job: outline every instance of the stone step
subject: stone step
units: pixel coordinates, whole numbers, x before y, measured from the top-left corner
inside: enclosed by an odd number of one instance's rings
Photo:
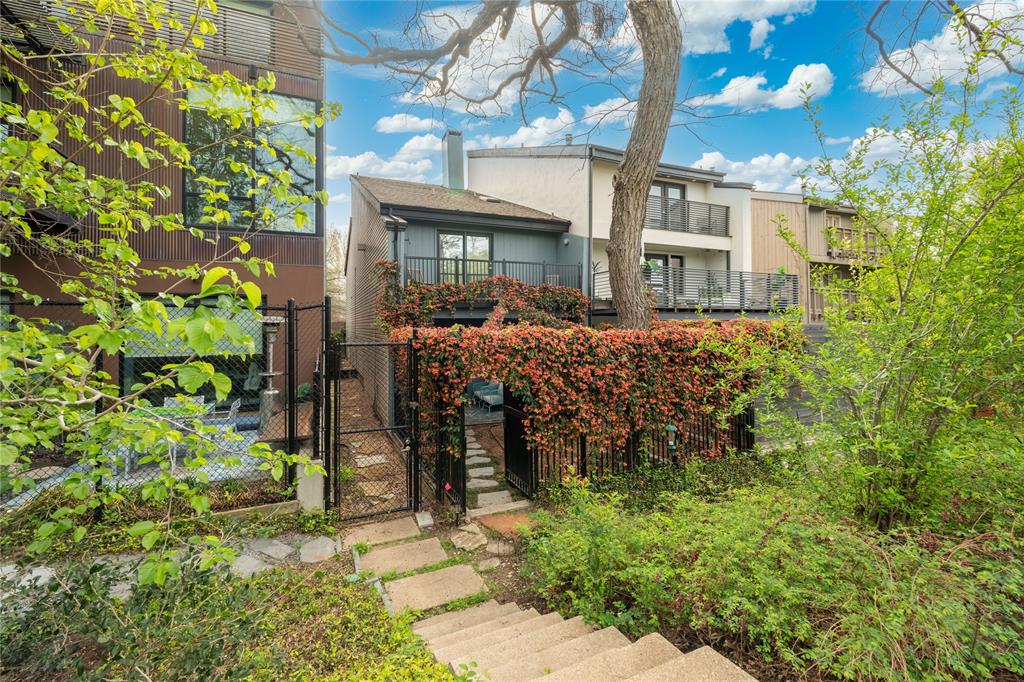
[[[471,468],[467,469],[467,476],[471,478],[480,478],[494,476],[495,471],[493,466],[481,466],[479,467]]]
[[[461,641],[467,641],[491,632],[540,616],[539,612],[532,608],[499,615],[489,620],[457,630],[448,630],[447,632],[426,638],[432,649],[436,650],[441,649]]]
[[[496,505],[511,503],[513,501],[510,492],[505,490],[493,492],[483,493],[478,495],[475,509]]]
[[[473,457],[468,458],[466,462],[467,467],[470,467],[482,465],[486,466],[492,464],[492,460],[487,457],[478,455]]]
[[[468,490],[488,490],[498,488],[500,483],[492,479],[480,478],[478,479],[470,479],[466,484]]]
[[[387,521],[371,523],[353,527],[345,530],[342,536],[344,545],[350,548],[357,544],[363,543],[371,545],[384,543],[419,536],[419,529],[413,516],[411,515]]]
[[[485,583],[470,565],[461,564],[388,582],[384,586],[396,611],[400,611],[405,608],[424,610],[436,607],[461,598],[477,594],[485,589]]]
[[[470,519],[478,518],[483,516],[530,508],[533,502],[524,499],[502,504],[495,504],[490,506],[478,508],[472,508],[467,510],[467,517]]]
[[[754,678],[710,647],[704,646],[683,656],[628,678],[632,682],[673,682],[677,680],[692,680],[696,682],[758,682]]]
[[[457,674],[471,670],[487,679],[487,671],[500,666],[510,661],[519,661],[529,659],[545,649],[583,636],[593,631],[592,627],[585,623],[580,616],[567,620],[563,620],[543,629],[535,631],[479,649],[472,651],[466,655],[450,662],[451,670]],[[471,667],[470,663],[476,663],[475,667]]]
[[[379,576],[389,572],[403,573],[433,564],[445,561],[448,557],[438,538],[432,537],[423,540],[375,549],[359,557],[359,569],[372,571],[375,575]]]
[[[412,630],[425,639],[440,634],[463,629],[492,619],[508,613],[517,612],[521,610],[516,603],[499,604],[494,600],[490,600],[481,604],[463,610],[447,612],[419,621],[412,625]]]
[[[612,650],[629,646],[630,642],[617,628],[609,627],[544,649],[526,659],[512,661],[489,670],[489,682],[516,682],[540,678],[587,658]]]
[[[447,646],[447,647],[434,650],[435,656],[440,662],[447,663],[470,652],[538,630],[542,629],[561,621],[561,616],[557,613],[553,612],[522,621],[510,626],[492,631],[469,640],[458,641]]]
[[[609,682],[628,679],[633,676],[669,661],[684,656],[679,650],[656,632],[643,637],[627,647],[608,651],[578,662],[544,677],[544,682],[574,682],[578,680],[586,680],[590,682]]]

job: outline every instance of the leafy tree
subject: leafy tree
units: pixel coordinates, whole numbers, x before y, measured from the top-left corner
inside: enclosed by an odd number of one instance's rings
[[[904,104],[899,123],[885,122],[871,130],[841,160],[825,156],[815,170],[832,192],[826,200],[854,207],[856,239],[844,241],[839,234],[828,235],[831,243],[855,254],[851,278],[835,277],[831,267],[815,271],[815,287],[825,294],[830,339],[814,354],[802,381],[810,403],[824,420],[795,434],[825,458],[814,461],[813,476],[833,500],[883,531],[908,522],[961,523],[965,528],[1024,510],[1021,476],[1024,472],[1024,298],[1024,225],[1024,139],[1021,128],[1021,105],[1016,89],[1009,89],[997,105],[976,104],[977,68],[970,68],[963,82],[953,89],[940,82],[929,85],[927,97]],[[820,138],[825,141],[817,109],[811,110]]]
[[[38,451],[60,448],[73,454],[81,465],[62,485],[73,503],[60,507],[38,529],[31,551],[44,552],[58,533],[71,533],[78,541],[89,531],[82,521],[121,495],[104,484],[131,452],[143,463],[158,462],[161,472],[142,486],[142,498],[171,508],[183,497],[197,513],[208,511],[202,466],[216,449],[215,430],[197,418],[169,420],[145,398],[154,387],[190,394],[209,386],[221,400],[231,391],[231,381],[209,361],[216,355],[253,353],[254,343],[237,319],[261,304],[261,289],[250,277],[275,274],[272,262],[250,256],[249,236],[285,214],[300,229],[309,219],[304,206],[323,198],[295,190],[309,184],[292,169],[315,160],[304,146],[254,133],[280,120],[272,72],[249,82],[230,73],[213,73],[195,54],[216,31],[209,17],[217,8],[211,0],[198,0],[193,14],[179,18],[158,0],[124,2],[88,1],[55,6],[51,17],[13,23],[34,50],[5,39],[0,77],[19,94],[0,108],[6,134],[0,142],[0,255],[9,261],[15,253],[28,254],[40,278],[58,263],[74,275],[58,278],[62,293],[78,302],[90,322],[67,331],[36,315],[28,305],[6,308],[0,334],[0,487],[16,494],[33,484],[24,474]],[[132,237],[148,231],[190,232],[195,239],[218,244],[218,229],[228,225],[245,228],[207,262],[181,267],[144,268]],[[190,355],[147,375],[124,392],[102,367],[102,354],[115,354],[129,346],[147,348],[186,347]],[[165,516],[163,524],[144,520],[133,529],[151,555],[141,568],[141,581],[161,583],[177,570],[170,544],[177,541]],[[192,188],[201,198],[200,227],[191,226],[182,214],[160,210],[171,188],[151,178],[167,168],[190,172]],[[149,122],[155,106],[194,111],[201,105],[209,144],[189,145]],[[259,443],[247,449],[275,479],[289,466],[309,461]],[[0,284],[6,297],[31,304],[40,302],[30,283],[0,271]],[[40,211],[60,212],[71,224],[98,225],[100,238],[91,242],[74,230],[41,223]],[[337,112],[332,106],[291,122],[312,131]],[[188,482],[172,471],[170,455],[177,444],[189,453],[181,463],[191,473]],[[158,296],[140,296],[135,287],[143,276],[164,282]],[[112,74],[142,97],[113,94],[102,84]],[[197,295],[174,293],[180,282],[199,281]],[[209,538],[208,561],[230,554]],[[212,148],[225,173],[209,171]],[[53,36],[53,46],[45,49],[32,37]],[[252,199],[242,206],[229,202],[228,193]],[[96,168],[119,168],[116,174],[99,173]],[[197,91],[208,96],[197,105]],[[241,178],[241,188],[227,187]]]

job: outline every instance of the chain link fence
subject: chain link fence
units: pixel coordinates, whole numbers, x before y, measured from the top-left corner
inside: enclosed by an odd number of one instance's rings
[[[262,306],[259,311],[207,309],[214,315],[236,321],[252,345],[220,338],[211,352],[198,359],[185,341],[144,333],[138,334],[115,355],[100,354],[98,367],[120,395],[138,394],[139,399],[121,404],[109,399],[90,407],[89,425],[55,441],[53,447],[36,447],[23,452],[25,460],[9,467],[4,479],[26,476],[35,484],[21,491],[0,487],[0,509],[10,511],[40,501],[44,494],[82,473],[98,474],[99,484],[131,496],[139,494],[146,483],[167,475],[206,487],[214,510],[285,500],[292,497],[293,472],[289,470],[276,481],[261,450],[282,450],[318,458],[321,444],[320,402],[323,390],[320,368],[325,336],[325,302],[300,307],[290,302],[288,306]],[[95,321],[78,303],[49,301],[37,304],[7,302],[5,312],[34,325],[66,334]],[[173,365],[193,360],[205,361],[230,380],[230,389],[220,397],[209,382],[190,392],[165,378]],[[167,307],[170,319],[192,317],[194,309]],[[129,423],[146,422],[141,431]]]

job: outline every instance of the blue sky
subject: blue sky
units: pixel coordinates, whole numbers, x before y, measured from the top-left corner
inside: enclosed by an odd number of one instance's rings
[[[822,110],[831,154],[840,154],[873,123],[892,111],[898,99],[885,75],[876,80],[875,54],[865,45],[863,26],[875,3],[802,0],[773,0],[769,2],[680,1],[686,21],[679,97],[688,96],[694,111],[714,118],[670,130],[663,158],[670,162],[716,168],[733,180],[753,182],[763,189],[795,191],[799,185],[794,175],[822,152],[800,105],[799,85],[809,83]],[[386,78],[384,70],[327,63],[327,98],[343,104],[343,114],[328,126],[327,189],[332,198],[328,208],[328,225],[344,230],[349,218],[349,172],[425,182],[440,182],[439,138],[446,128],[463,129],[468,147],[558,144],[568,132],[595,143],[620,147],[626,143],[628,119],[608,117],[599,125],[586,115],[619,95],[599,77],[582,81],[565,75],[566,89],[573,91],[558,105],[537,98],[526,111],[526,121],[517,113],[476,117],[419,103],[411,103],[403,85]],[[324,3],[335,22],[362,36],[378,33],[384,41],[394,39],[418,5],[412,2],[334,2]],[[920,36],[931,42],[940,69],[957,60],[943,40],[948,30],[937,24],[933,33]],[[639,86],[639,73],[620,82],[626,89]],[[1001,84],[995,71],[987,86],[994,91]]]

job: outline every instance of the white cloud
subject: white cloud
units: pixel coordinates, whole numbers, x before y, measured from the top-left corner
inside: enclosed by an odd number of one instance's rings
[[[497,147],[520,147],[541,146],[559,141],[559,138],[570,132],[576,120],[568,109],[561,108],[555,117],[537,117],[527,126],[522,126],[515,132],[507,136],[499,135],[483,135],[473,139],[474,145],[484,148]]]
[[[589,126],[596,126],[630,120],[635,110],[636,102],[623,97],[614,97],[594,105],[584,105],[584,113],[581,122]]]
[[[330,195],[328,201],[329,204],[338,204],[345,203],[350,201],[351,197],[350,195],[344,192],[339,193]]]
[[[789,109],[802,105],[804,84],[809,84],[809,94],[815,97],[822,97],[829,94],[834,83],[834,76],[826,64],[799,64],[791,72],[785,85],[775,90],[763,87],[767,84],[767,78],[761,73],[750,76],[740,76],[732,78],[720,92],[712,95],[699,95],[686,101],[691,106],[729,106],[737,108],[768,108]]]
[[[968,65],[964,49],[967,37],[951,22],[930,38],[920,40],[905,48],[891,51],[889,60],[917,82],[927,86],[940,78],[956,80],[965,73]],[[965,14],[973,24],[983,31],[993,22],[1001,22],[1000,31],[1009,35],[1024,31],[1024,0],[988,0],[965,8]],[[879,59],[861,77],[861,87],[867,91],[886,96],[895,95],[915,89],[905,79]],[[979,78],[983,81],[1007,74],[1006,66],[994,55],[979,62]],[[1016,68],[1024,64],[1024,47],[1019,43],[1007,45],[1004,54]]]
[[[375,152],[369,151],[354,156],[340,155],[328,155],[325,161],[325,178],[330,179],[340,179],[352,174],[358,174],[420,182],[426,182],[427,174],[432,170],[433,166],[431,159],[421,159],[413,161],[405,161],[394,159],[384,159]]]
[[[825,137],[825,143],[829,145],[843,144],[851,141],[851,136],[842,136],[840,137]]]
[[[1004,81],[987,84],[978,95],[978,99],[981,101],[987,100],[993,97],[999,93],[1012,87],[1011,83]]]
[[[702,54],[728,52],[731,47],[725,29],[736,21],[751,23],[751,49],[757,49],[761,45],[754,46],[755,26],[774,17],[807,14],[814,10],[815,0],[773,0],[765,2],[753,2],[746,0],[716,0],[718,1],[686,2],[680,4],[684,31],[684,52],[691,54]],[[762,27],[765,37],[771,29]]]
[[[752,51],[760,49],[764,45],[769,33],[776,29],[766,18],[762,18],[752,23],[749,36],[750,41],[749,50]]]
[[[440,153],[442,145],[442,139],[433,134],[426,134],[412,137],[407,141],[401,147],[392,158],[397,161],[403,161],[410,162],[426,158]]]
[[[753,183],[758,190],[769,191],[801,192],[801,186],[799,174],[816,161],[780,152],[773,155],[767,154],[756,156],[747,161],[731,160],[719,152],[706,152],[691,165],[707,169],[713,168],[726,174],[726,181]]]
[[[382,117],[378,120],[374,126],[374,130],[381,133],[394,133],[425,132],[439,126],[439,122],[433,119],[426,119],[405,113],[400,113],[394,115]]]
[[[709,80],[718,78],[724,75],[727,71],[727,67],[721,67],[716,70],[709,76]]]

